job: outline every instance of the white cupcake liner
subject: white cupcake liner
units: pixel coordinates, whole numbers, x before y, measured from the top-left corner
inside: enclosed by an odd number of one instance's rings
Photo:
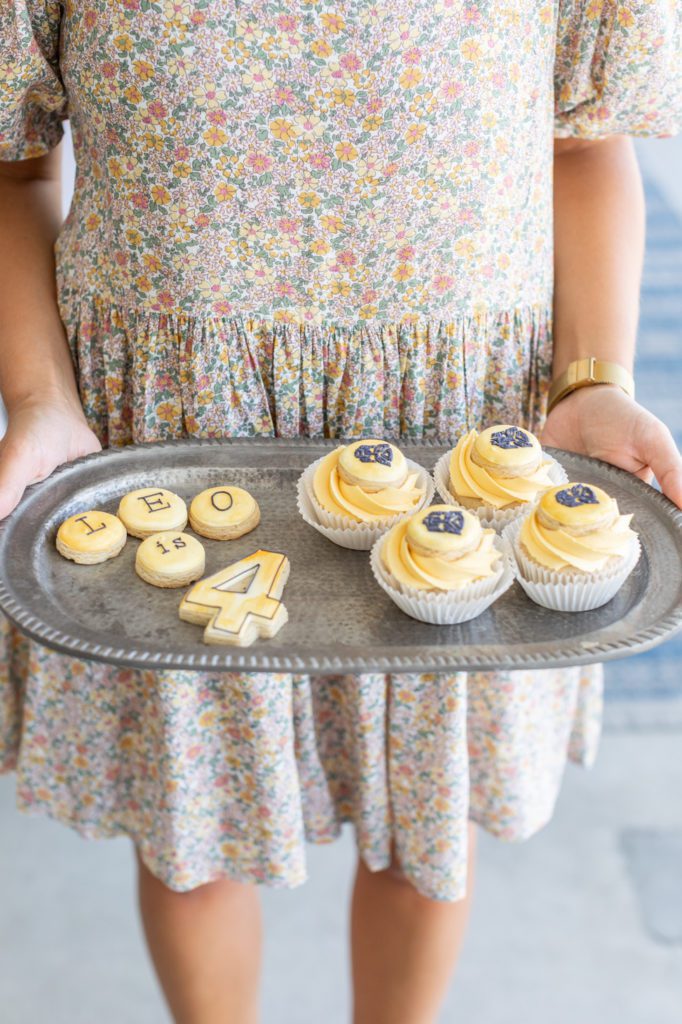
[[[508,525],[503,534],[503,540],[516,564],[516,573],[518,581],[528,596],[538,604],[551,610],[577,612],[599,608],[613,598],[637,564],[641,551],[639,539],[635,537],[626,555],[616,564],[599,572],[587,574],[579,573],[559,572],[542,567],[533,561],[524,553],[520,542],[521,520]]]
[[[426,469],[407,459],[408,466],[413,472],[418,471],[418,484],[424,488],[424,495],[420,503],[410,511],[387,517],[372,523],[362,523],[356,522],[347,517],[331,513],[321,507],[315,498],[312,484],[314,473],[322,459],[318,459],[305,469],[299,478],[297,486],[298,508],[302,517],[307,523],[334,543],[345,548],[356,550],[369,550],[380,537],[394,525],[430,503],[434,493],[434,484]]]
[[[502,557],[494,576],[473,582],[456,591],[427,591],[400,585],[383,563],[381,553],[387,537],[385,533],[373,546],[370,557],[370,565],[376,581],[400,609],[410,617],[435,625],[450,625],[468,621],[478,616],[503,594],[514,583],[514,568],[508,552],[498,537],[493,542]]]
[[[530,508],[536,504],[542,492],[531,502],[527,502],[508,509],[496,510],[487,506],[465,508],[450,489],[450,460],[452,449],[443,455],[436,464],[433,473],[436,490],[444,502],[469,511],[477,515],[484,527],[491,528],[500,533],[511,523],[524,517]],[[549,473],[553,486],[568,482],[568,477],[562,466],[553,458],[545,453],[545,458],[551,462]]]

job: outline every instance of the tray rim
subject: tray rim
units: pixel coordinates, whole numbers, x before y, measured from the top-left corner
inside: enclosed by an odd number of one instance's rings
[[[502,660],[474,653],[482,649],[474,644],[457,647],[457,662],[452,647],[435,649],[428,653],[421,648],[407,648],[400,654],[400,663],[384,654],[369,655],[352,646],[340,655],[321,655],[304,660],[298,655],[269,654],[263,648],[231,648],[209,649],[202,654],[186,653],[139,652],[135,647],[121,647],[81,640],[47,624],[19,604],[0,577],[0,611],[27,637],[64,654],[119,666],[153,670],[302,672],[308,674],[407,672],[500,671],[519,669],[559,668],[599,662],[643,653],[682,631],[682,602],[655,624],[613,641],[581,642],[567,641],[560,657],[545,651],[547,640],[522,653],[508,654]],[[0,548],[7,529],[19,519],[23,508],[46,482],[73,472],[91,461],[103,462],[136,451],[199,447],[227,447],[246,444],[261,448],[281,448],[332,447],[351,439],[337,438],[244,436],[228,438],[183,438],[144,442],[104,449],[59,466],[44,480],[29,486],[16,509],[0,523]],[[682,530],[682,511],[660,492],[629,472],[604,461],[566,450],[543,446],[554,457],[566,455],[587,467],[598,466],[600,473],[618,480],[627,479],[627,486],[639,490],[646,501],[653,502],[676,529]],[[434,439],[398,438],[401,448],[447,449],[448,444]]]

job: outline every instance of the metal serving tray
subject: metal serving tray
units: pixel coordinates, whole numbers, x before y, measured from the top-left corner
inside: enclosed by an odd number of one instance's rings
[[[622,511],[633,512],[644,550],[637,566],[615,598],[597,611],[570,614],[549,611],[530,602],[517,583],[479,618],[457,626],[432,626],[406,617],[374,582],[367,553],[341,549],[303,522],[296,508],[296,482],[301,470],[338,442],[255,438],[226,441],[175,441],[99,452],[59,469],[43,482],[30,487],[17,510],[0,527],[0,608],[28,637],[67,654],[137,668],[292,671],[313,673],[438,671],[556,667],[612,659],[650,649],[682,628],[682,512],[655,490],[626,473],[597,460],[551,449],[570,477],[600,485],[617,499]],[[162,590],[144,583],[133,570],[137,541],[131,537],[119,557],[95,566],[81,566],[61,558],[54,547],[57,527],[66,516],[93,508],[114,512],[123,493],[149,485],[167,487],[188,501],[202,489],[225,482],[246,487],[262,507],[262,523],[251,533],[233,542],[203,540],[207,575],[259,548],[286,552],[291,562],[291,575],[283,596],[290,620],[276,637],[241,648],[204,645],[201,627],[180,621],[177,610],[184,590]],[[405,441],[400,445],[412,459],[431,469],[445,447]]]

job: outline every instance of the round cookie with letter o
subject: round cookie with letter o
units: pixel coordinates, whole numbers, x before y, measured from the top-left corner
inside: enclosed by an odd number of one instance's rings
[[[248,491],[236,486],[219,486],[204,490],[192,500],[189,511],[189,522],[195,532],[209,539],[222,540],[236,539],[253,530],[260,523],[260,510],[256,501]]]
[[[117,516],[103,512],[92,510],[73,515],[64,521],[59,527],[56,538],[56,548],[62,556],[79,564],[95,564],[103,562],[118,555],[127,542],[127,533],[124,525]]]

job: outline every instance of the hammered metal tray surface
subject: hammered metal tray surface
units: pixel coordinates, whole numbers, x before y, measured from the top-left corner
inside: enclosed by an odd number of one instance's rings
[[[548,611],[530,602],[517,583],[486,612],[471,622],[453,626],[426,625],[404,615],[377,585],[370,570],[368,554],[335,546],[301,520],[296,508],[296,482],[302,469],[338,442],[258,439],[223,441],[177,441],[110,450],[74,462],[28,490],[18,509],[0,527],[0,608],[28,636],[67,654],[138,668],[234,670],[277,670],[315,673],[429,671],[555,667],[617,658],[651,648],[682,628],[682,513],[660,494],[637,479],[606,464],[567,452],[553,451],[571,478],[599,484],[617,499],[622,510],[634,512],[643,550],[639,563],[613,601],[596,611],[570,614]],[[115,512],[121,495],[133,489],[150,485],[168,487],[188,501],[202,489],[225,482],[251,490],[262,508],[262,522],[251,534],[232,542],[205,541],[207,575],[259,548],[286,552],[292,571],[283,596],[290,620],[277,636],[244,649],[204,645],[202,628],[179,620],[178,607],[184,590],[161,590],[144,583],[133,570],[138,541],[131,537],[121,555],[98,566],[79,566],[60,557],[55,548],[55,534],[62,519],[91,508]],[[430,470],[445,448],[401,441],[406,454]]]

